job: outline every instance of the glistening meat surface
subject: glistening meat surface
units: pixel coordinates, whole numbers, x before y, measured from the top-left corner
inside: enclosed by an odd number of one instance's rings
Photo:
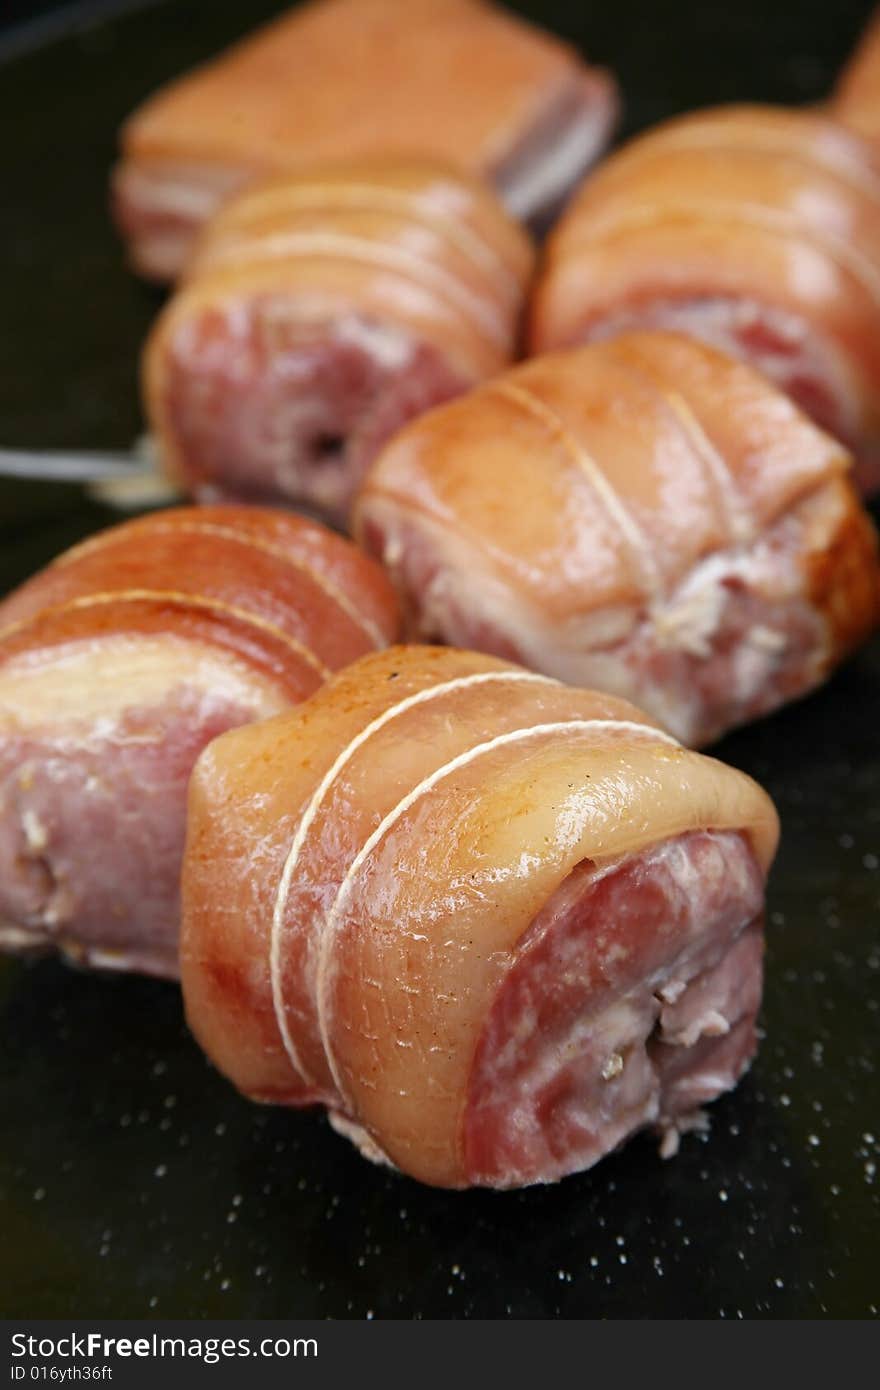
[[[684,741],[698,746],[811,690],[874,627],[880,612],[880,574],[874,529],[845,475],[847,455],[754,371],[692,339],[661,332],[641,332],[532,360],[405,428],[387,445],[368,475],[355,507],[355,532],[369,551],[381,559],[400,592],[410,635],[488,651],[578,685],[606,690],[639,704]]]
[[[815,334],[808,318],[743,296],[726,298],[708,293],[702,297],[670,299],[662,292],[655,298],[650,297],[602,317],[582,331],[583,342],[600,341],[635,330],[666,330],[693,337],[748,363],[770,380],[822,428],[856,452],[853,476],[862,494],[871,495],[880,487],[880,443],[863,439],[860,432],[859,391],[844,353],[834,342]]]
[[[513,1186],[551,1180],[589,1165],[637,1129],[655,1125],[671,1150],[701,1104],[733,1085],[751,1056],[760,986],[760,900],[778,829],[770,800],[745,776],[683,748],[626,701],[570,687],[491,658],[449,649],[407,647],[357,661],[296,711],[222,736],[205,750],[192,776],[183,888],[182,978],[189,1024],[212,1060],[246,1094],[265,1102],[326,1105],[337,1128],[371,1157],[440,1187]]]

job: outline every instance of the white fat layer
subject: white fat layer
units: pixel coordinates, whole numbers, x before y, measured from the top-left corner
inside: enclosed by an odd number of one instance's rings
[[[135,195],[151,213],[168,215],[183,218],[189,221],[200,222],[209,218],[216,209],[219,201],[217,192],[212,189],[201,189],[191,185],[167,183],[152,183],[147,187],[137,190]]]
[[[854,365],[830,339],[820,339],[813,326],[799,314],[743,297],[738,299],[718,298],[659,300],[646,308],[631,310],[625,309],[602,318],[587,334],[588,341],[607,340],[631,329],[656,328],[680,332],[697,338],[736,358],[746,357],[754,368],[784,388],[792,370],[823,383],[828,388],[839,416],[834,434],[850,440],[861,432],[859,400],[866,394],[854,377]],[[786,346],[782,349],[752,343],[745,353],[741,336],[755,329],[766,330]]]
[[[0,921],[0,949],[11,952],[30,951],[40,948],[52,939],[48,933],[43,936],[39,935],[33,928],[21,928],[12,923]]]
[[[108,971],[138,972],[162,978],[175,978],[175,971],[170,968],[167,957],[160,952],[153,953],[146,944],[123,951],[82,944],[58,936],[51,921],[46,922],[43,929],[36,925],[23,928],[0,920],[0,950],[14,954],[35,955],[50,950],[58,952],[73,965]]]
[[[116,718],[125,709],[159,704],[172,691],[183,686],[199,690],[218,703],[250,707],[256,719],[268,717],[285,709],[290,702],[272,682],[254,673],[243,661],[205,645],[170,637],[119,635],[19,653],[0,668],[0,733],[22,733],[58,724],[83,725]]]
[[[588,106],[578,111],[565,131],[557,135],[551,148],[537,149],[526,165],[518,169],[503,180],[499,191],[508,210],[518,219],[526,219],[543,207],[556,203],[589,165],[597,153],[605,132],[605,121],[596,107]]]
[[[362,1156],[377,1165],[384,1166],[396,1171],[396,1166],[364,1127],[339,1111],[328,1110],[328,1118],[331,1126],[338,1134],[347,1139],[358,1149]]]
[[[716,1037],[726,1035],[730,1028],[728,1019],[716,1009],[710,1008],[690,1021],[680,1032],[667,1034],[662,1040],[668,1044],[686,1047],[691,1047],[702,1037]]]
[[[161,166],[146,168],[128,164],[120,171],[119,182],[127,198],[145,214],[171,216],[194,222],[203,222],[213,215],[223,195],[241,181],[241,175],[224,168],[213,168],[207,165],[176,168]]]
[[[476,586],[474,553],[468,542],[419,518],[417,541],[393,505],[373,504],[372,513],[386,535],[382,560],[402,590],[408,589],[401,576],[408,549],[418,543],[439,563],[427,584],[419,590],[415,636],[462,646],[481,645],[474,628],[508,638],[514,650],[499,652],[566,682],[619,695],[646,709],[684,743],[697,739],[702,713],[700,694],[666,689],[657,681],[647,681],[633,661],[629,642],[643,616],[651,620],[656,648],[704,659],[711,657],[712,645],[730,598],[728,584],[732,579],[773,602],[808,602],[799,566],[792,566],[790,587],[784,592],[768,590],[768,566],[759,549],[744,548],[716,553],[697,563],[671,595],[654,598],[646,611],[633,605],[599,609],[556,624],[524,598],[519,586],[484,569]],[[753,625],[733,654],[733,696],[745,705],[756,698],[776,672],[789,647],[786,633],[761,623]],[[804,687],[820,679],[829,639],[826,631],[806,664]]]
[[[369,323],[357,315],[345,315],[336,320],[333,327],[334,336],[341,343],[359,348],[385,369],[393,371],[400,370],[407,364],[413,353],[412,343],[407,335],[386,324]]]

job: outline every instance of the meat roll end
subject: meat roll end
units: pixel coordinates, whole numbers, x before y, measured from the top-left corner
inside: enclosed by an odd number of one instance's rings
[[[401,329],[356,315],[345,315],[322,330],[297,324],[295,305],[281,294],[267,294],[246,304],[205,311],[172,338],[152,411],[166,445],[165,460],[176,481],[198,501],[302,503],[338,525],[345,525],[351,502],[371,460],[391,436],[409,420],[464,391],[472,382],[434,347]]]
[[[56,949],[76,963],[174,977],[177,973],[179,869],[185,829],[186,790],[192,765],[210,739],[232,727],[277,713],[289,702],[284,688],[249,671],[247,664],[206,644],[153,634],[122,634],[97,642],[85,638],[18,655],[0,667],[0,948],[25,951]]]
[[[661,843],[625,862],[598,869],[582,862],[555,892],[516,946],[506,977],[491,1006],[474,1056],[464,1119],[466,1183],[506,1187],[549,1181],[587,1168],[642,1127],[659,1131],[664,1153],[675,1152],[679,1133],[704,1123],[700,1107],[737,1084],[756,1048],[755,1022],[761,996],[763,881],[752,852],[741,835],[699,832]]]

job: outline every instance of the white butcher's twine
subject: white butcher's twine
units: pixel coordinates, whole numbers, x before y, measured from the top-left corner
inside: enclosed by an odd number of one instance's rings
[[[558,413],[532,391],[517,381],[502,377],[488,384],[487,389],[504,397],[542,423],[548,431],[562,446],[569,457],[590,481],[614,527],[623,537],[629,551],[631,564],[640,577],[645,598],[655,598],[661,587],[660,573],[652,557],[652,548],[646,536],[596,461],[574,436]]]
[[[651,367],[640,355],[633,360],[616,352],[615,358],[626,370],[650,383],[673,414],[680,432],[698,458],[721,500],[731,538],[741,544],[747,544],[756,538],[758,527],[751,508],[747,505],[742,490],[726,459],[712,442],[690,405],[678,391],[669,389]]]
[[[370,184],[284,184],[252,190],[215,223],[215,232],[231,236],[233,232],[243,240],[242,257],[246,257],[250,223],[276,212],[304,209],[325,213],[342,208],[389,212],[428,228],[460,250],[474,265],[504,278],[509,295],[518,297],[521,292],[520,282],[496,248],[470,224],[446,216],[430,203],[425,195],[417,191],[407,192]],[[210,266],[212,258],[211,247],[206,247],[200,264]]]
[[[65,613],[118,604],[142,602],[168,604],[179,609],[189,609],[232,618],[268,634],[294,652],[326,682],[333,673],[307,646],[275,624],[247,609],[218,600],[181,591],[132,588],[84,596],[59,605],[48,606],[0,630],[0,642],[44,618]]]
[[[875,304],[880,306],[880,273],[866,255],[832,231],[806,222],[792,213],[733,200],[675,199],[664,202],[629,206],[620,212],[594,218],[565,254],[575,256],[579,250],[623,231],[675,220],[684,217],[725,226],[754,228],[777,236],[790,237],[825,255],[852,276]]]
[[[231,541],[278,559],[290,567],[306,575],[360,628],[377,650],[384,648],[387,644],[377,625],[355,607],[344,593],[328,578],[302,558],[279,545],[237,530],[231,525],[201,521],[166,523],[151,521],[143,526],[143,534],[147,537],[159,534],[173,536],[190,534],[203,535]],[[76,545],[53,561],[52,568],[60,568],[81,557],[120,544],[126,544],[140,532],[114,529]]]
[[[273,912],[270,946],[270,970],[275,1016],[287,1055],[294,1069],[306,1082],[314,1084],[315,1079],[309,1075],[300,1056],[288,1024],[284,1005],[281,960],[284,917],[291,882],[310,828],[333,784],[352,757],[373,735],[410,709],[456,691],[490,683],[530,682],[556,686],[558,682],[537,673],[501,670],[460,677],[422,690],[393,705],[369,724],[343,749],[318,786],[300,821],[285,862],[280,880]],[[320,935],[320,923],[314,930]]]
[[[218,250],[212,255],[210,270],[221,269],[225,263],[243,259],[255,261],[301,258],[341,259],[389,270],[432,292],[446,306],[463,315],[490,341],[505,351],[509,348],[509,329],[497,307],[489,298],[472,291],[457,278],[438,265],[397,244],[386,247],[367,238],[348,234],[295,232],[271,234],[247,244],[245,258],[235,246]]]
[[[336,894],[334,902],[324,921],[319,946],[316,986],[317,1016],[322,1043],[332,1077],[343,1104],[351,1105],[335,1058],[328,1019],[329,1011],[330,969],[335,935],[357,875],[367,858],[398,820],[419,800],[443,780],[475,760],[500,748],[534,737],[555,733],[616,730],[644,737],[680,748],[679,741],[657,728],[627,720],[594,719],[560,721],[516,729],[473,747],[439,768],[421,782],[391,810],[367,840],[353,861]]]

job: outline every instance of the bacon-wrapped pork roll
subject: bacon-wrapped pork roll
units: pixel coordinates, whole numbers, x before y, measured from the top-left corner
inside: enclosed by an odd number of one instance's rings
[[[692,339],[666,333],[632,333],[607,342],[534,359],[410,425],[390,443],[369,474],[355,510],[355,531],[368,550],[382,557],[404,599],[413,635],[496,653],[571,682],[621,694],[645,708],[687,743],[700,744],[809,690],[875,625],[879,607],[875,532],[849,481],[847,453],[752,369]]]
[[[410,418],[500,370],[514,358],[522,305],[533,261],[531,243],[481,183],[427,161],[386,161],[331,167],[253,187],[230,201],[209,226],[198,247],[188,279],[164,312],[148,344],[145,362],[146,407],[167,466],[194,495],[304,502],[341,524],[363,471],[385,439]]]
[[[616,115],[616,87],[607,73],[589,66],[567,44],[480,0],[322,0],[298,7],[209,64],[158,93],[130,118],[122,132],[123,157],[113,180],[115,211],[137,269],[159,279],[175,278],[182,268],[195,231],[215,210],[224,197],[256,176],[297,171],[313,162],[393,153],[435,155],[492,180],[514,215],[525,219],[545,217],[605,146]]]
[[[195,759],[208,740],[233,726],[276,713],[311,694],[334,670],[395,638],[394,596],[377,566],[342,539],[300,518],[245,508],[177,509],[118,526],[70,550],[0,604],[0,947],[13,950],[52,947],[88,964],[173,976],[177,973],[180,865],[183,849],[187,782]]]
[[[832,109],[834,116],[848,126],[873,142],[880,144],[880,8],[874,13],[853,57],[845,68],[834,95]]]
[[[717,109],[676,120],[633,141],[606,163],[578,194],[552,236],[532,307],[531,342],[534,352],[569,346],[635,327],[659,327],[686,332],[751,362],[780,386],[821,425],[854,450],[863,489],[872,491],[880,481],[880,165],[869,146],[819,113],[756,106]]]
[[[205,751],[193,772],[183,884],[182,979],[189,1023],[210,1057],[247,1096],[292,1105],[325,1104],[343,1134],[421,1181],[448,1187],[517,1185],[549,1181],[589,1166],[640,1127],[655,1126],[671,1151],[702,1105],[734,1085],[752,1056],[761,993],[763,881],[777,844],[777,821],[771,801],[748,776],[682,747],[626,702],[552,681],[493,659],[459,651],[410,647],[365,657],[288,715],[222,736]]]

